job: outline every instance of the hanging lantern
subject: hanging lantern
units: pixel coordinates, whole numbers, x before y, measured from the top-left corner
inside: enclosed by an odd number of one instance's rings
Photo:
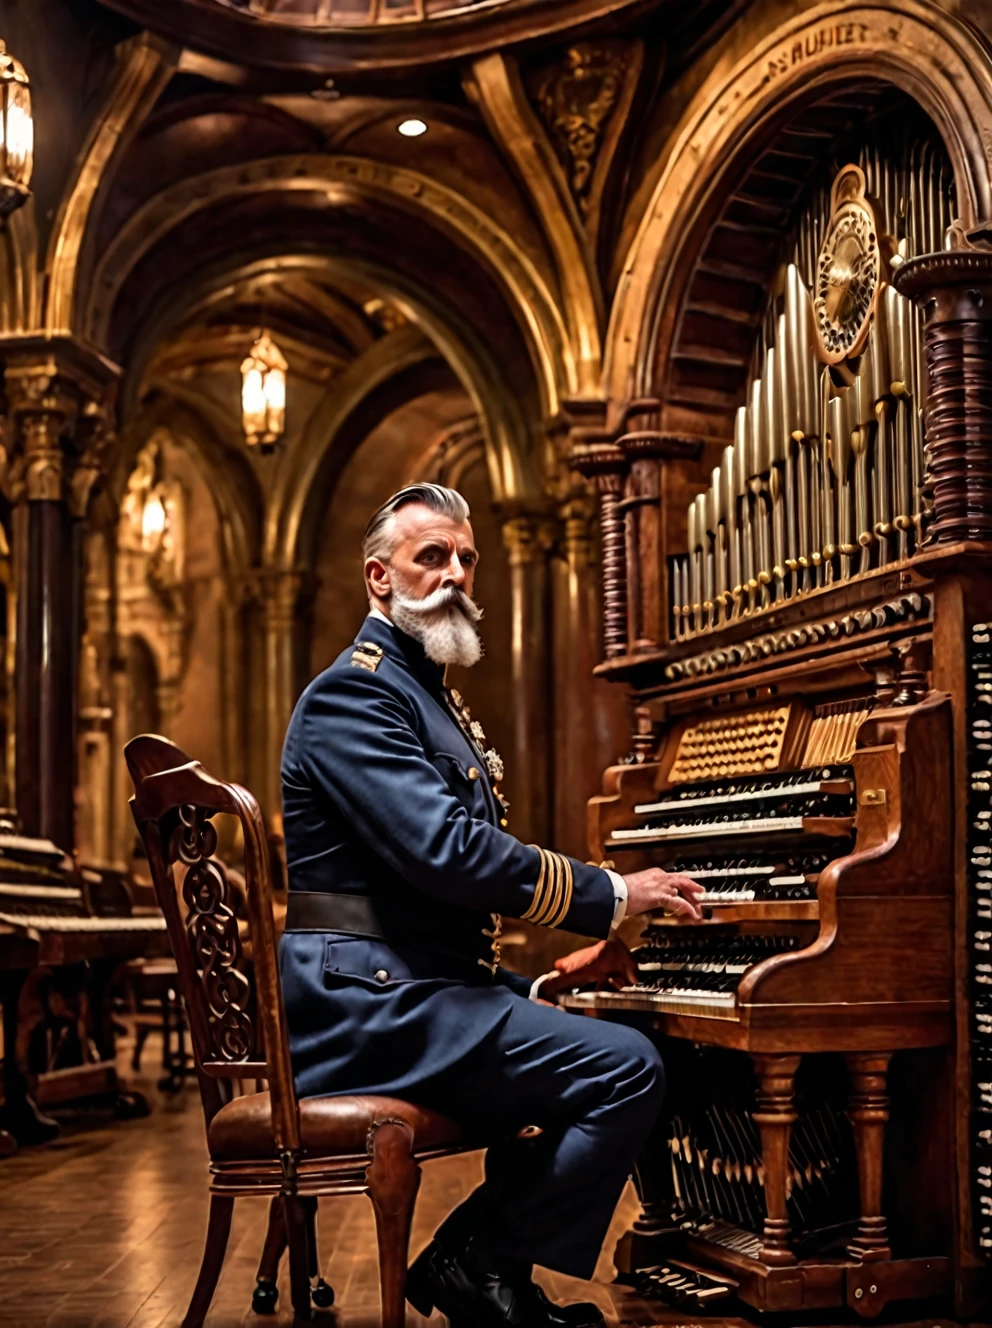
[[[0,39],[0,219],[5,218],[23,204],[30,195],[30,181],[32,173],[34,136],[29,81],[23,66],[7,52],[5,45]]]
[[[261,446],[263,451],[268,450],[276,443],[284,431],[285,423],[287,361],[267,332],[261,332],[241,366],[243,426],[248,446]]]

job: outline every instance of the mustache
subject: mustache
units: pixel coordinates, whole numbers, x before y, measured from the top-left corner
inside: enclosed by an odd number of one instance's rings
[[[456,609],[472,624],[478,623],[483,615],[483,610],[467,593],[454,586],[444,586],[420,599],[410,597],[398,588],[393,588],[392,600],[409,613],[427,616],[452,608]]]

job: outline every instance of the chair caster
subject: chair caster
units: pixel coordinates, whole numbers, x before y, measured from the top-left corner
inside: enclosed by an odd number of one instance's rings
[[[252,1297],[252,1309],[255,1314],[262,1316],[268,1316],[276,1314],[279,1291],[275,1282],[271,1282],[264,1279],[259,1279]]]
[[[327,1309],[333,1306],[335,1299],[334,1289],[321,1277],[311,1289],[311,1296],[314,1306],[320,1309]]]

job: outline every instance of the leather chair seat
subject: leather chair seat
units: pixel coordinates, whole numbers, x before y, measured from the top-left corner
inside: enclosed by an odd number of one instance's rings
[[[365,1155],[368,1131],[373,1124],[387,1120],[398,1120],[409,1124],[414,1133],[414,1152],[424,1152],[460,1144],[464,1138],[461,1126],[442,1115],[399,1099],[375,1096],[332,1096],[302,1099],[299,1104],[302,1143],[306,1156]],[[275,1143],[272,1135],[270,1098],[267,1091],[236,1098],[223,1106],[210,1123],[208,1134],[209,1153],[214,1161],[261,1160],[275,1157]]]

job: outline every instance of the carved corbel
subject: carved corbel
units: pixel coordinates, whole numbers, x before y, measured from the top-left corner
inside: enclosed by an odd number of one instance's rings
[[[555,149],[586,230],[594,242],[598,232],[604,186],[625,128],[644,65],[644,46],[640,40],[604,39],[571,44],[554,62],[533,70],[527,79],[528,92]]]

